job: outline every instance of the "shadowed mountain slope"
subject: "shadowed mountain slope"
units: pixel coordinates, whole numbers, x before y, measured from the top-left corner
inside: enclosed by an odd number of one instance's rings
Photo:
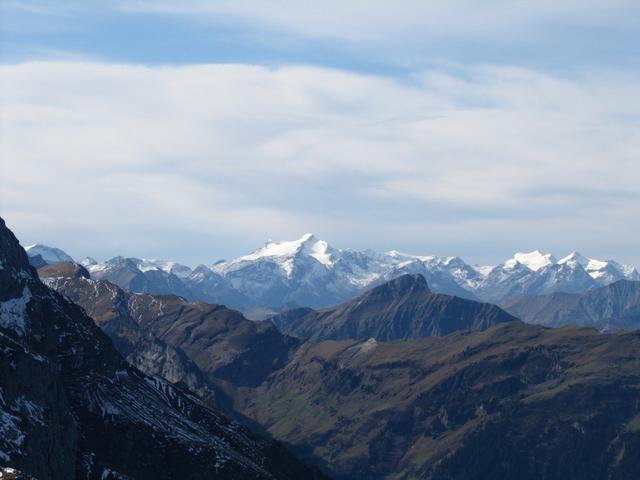
[[[503,308],[527,322],[555,327],[569,324],[589,326],[605,331],[630,330],[640,328],[640,282],[623,280],[589,291],[583,294],[573,294],[559,293],[548,295],[525,295],[515,297],[504,303]]]
[[[364,340],[370,338],[381,340],[404,339],[446,335],[455,331],[465,330],[483,330],[495,324],[515,320],[515,318],[493,305],[482,303],[442,294],[436,294],[430,291],[424,278],[418,274],[413,275],[404,275],[371,289],[355,299],[338,306],[315,311],[310,309],[294,309],[275,316],[270,319],[283,333],[315,341],[345,339]]]

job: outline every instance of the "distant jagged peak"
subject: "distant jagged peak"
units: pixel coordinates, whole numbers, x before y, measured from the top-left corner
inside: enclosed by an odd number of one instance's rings
[[[286,241],[277,241],[270,240],[261,248],[249,254],[221,264],[213,266],[214,268],[220,266],[224,267],[235,264],[255,261],[268,258],[277,260],[281,259],[288,260],[300,255],[304,255],[312,257],[325,266],[331,266],[334,262],[334,256],[337,251],[325,241],[317,238],[313,233],[306,233],[296,240]]]
[[[174,261],[116,256],[104,262],[99,262],[91,257],[87,257],[79,263],[91,272],[99,272],[114,267],[127,266],[138,270],[141,272],[146,272],[155,270],[164,272],[168,274],[174,274],[181,278],[187,278],[192,272],[192,268]]]
[[[486,278],[487,278],[496,267],[491,265],[473,265],[472,267],[481,277]]]
[[[576,251],[573,251],[567,256],[563,258],[558,261],[559,264],[576,265],[580,265],[588,271],[595,271],[605,269],[609,265],[616,262],[598,260],[589,258]]]
[[[405,253],[397,250],[389,250],[386,254],[393,259],[402,261],[405,260],[418,260],[427,263],[438,263],[442,260],[436,256],[432,255],[418,255]]]
[[[592,276],[600,274],[608,270],[612,270],[626,276],[629,267],[620,264],[612,260],[599,260],[586,257],[576,251],[573,251],[567,256],[558,261],[559,264],[580,265],[588,271]]]
[[[192,268],[174,261],[151,259],[140,259],[137,263],[137,267],[140,271],[144,272],[152,270],[158,270],[166,273],[173,274],[181,278],[187,278],[192,272]]]
[[[88,256],[87,256],[78,263],[86,268],[87,266],[96,265],[99,263],[95,258]]]
[[[456,256],[455,256],[447,256],[442,259],[442,263],[447,266],[463,266],[468,264],[460,257]]]
[[[510,259],[504,262],[505,267],[510,269],[515,268],[518,264],[523,265],[533,271],[537,271],[543,268],[558,263],[555,257],[549,253],[545,254],[539,250],[535,250],[530,252],[518,252]]]
[[[72,257],[62,250],[58,248],[45,245],[43,244],[37,243],[26,247],[25,250],[31,258],[39,254],[46,263],[50,264],[63,262],[74,261]]]
[[[578,264],[584,267],[586,267],[592,260],[584,256],[579,252],[574,250],[570,254],[563,258],[558,261],[559,264]]]

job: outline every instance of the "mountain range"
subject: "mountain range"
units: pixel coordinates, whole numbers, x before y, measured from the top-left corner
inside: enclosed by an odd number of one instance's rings
[[[496,266],[473,266],[456,257],[417,256],[394,251],[383,253],[366,250],[337,249],[311,234],[306,234],[294,241],[272,242],[249,254],[235,259],[192,268],[175,262],[118,257],[102,262],[87,258],[80,262],[91,274],[92,278],[108,280],[132,292],[157,294],[170,293],[192,300],[199,300],[237,308],[257,318],[294,307],[322,308],[348,301],[371,287],[405,274],[422,274],[432,291],[470,299],[498,303],[520,294],[580,293],[621,280],[640,280],[640,274],[636,269],[611,260],[603,261],[586,258],[575,252],[559,260],[551,255],[536,251],[518,254]],[[69,261],[70,257],[60,250],[40,245],[26,247],[35,264]]]
[[[0,218],[0,462],[40,479],[107,479],[111,480],[188,478],[275,479],[321,478],[320,473],[295,459],[285,448],[271,440],[256,434],[210,407],[190,391],[156,376],[149,376],[127,363],[114,347],[110,339],[79,306],[42,283],[15,237]]]
[[[640,334],[603,335],[590,328],[565,327],[552,330],[519,322],[496,307],[432,292],[422,276],[406,275],[374,287],[349,303],[334,308],[320,324],[359,325],[369,317],[405,327],[417,337],[439,333],[450,335],[390,341],[365,337],[371,332],[348,328],[341,331],[341,340],[298,341],[278,332],[269,322],[253,322],[224,307],[190,302],[172,295],[131,294],[105,280],[91,280],[82,266],[66,263],[42,267],[38,272],[46,283],[85,307],[122,350],[136,353],[127,357],[141,370],[171,376],[172,381],[212,393],[206,400],[290,446],[298,456],[321,467],[335,479],[452,478],[467,480],[484,478],[627,479],[640,467],[640,391],[640,367],[634,359],[640,354]],[[431,313],[422,320],[427,328],[412,328],[417,322],[403,323],[404,313],[419,314],[426,305]],[[117,325],[138,323],[151,339],[128,334]],[[180,359],[153,345],[157,342],[185,355]]]
[[[75,372],[50,381],[70,400],[71,410],[78,418],[83,446],[95,454],[96,471],[127,471],[142,479],[137,459],[160,452],[157,464],[166,470],[173,455],[189,457],[188,476],[197,478],[205,457],[192,457],[165,436],[185,423],[210,418],[208,429],[227,424],[219,409],[286,444],[299,457],[318,466],[335,479],[452,478],[467,480],[484,478],[631,479],[640,467],[640,364],[640,333],[602,334],[592,328],[566,327],[551,329],[515,320],[497,307],[433,292],[423,276],[403,275],[371,287],[355,299],[332,309],[318,323],[335,325],[341,340],[300,340],[283,335],[269,322],[254,322],[227,308],[170,295],[134,294],[106,280],[92,279],[88,269],[68,261],[39,268],[43,281],[66,296],[57,295],[35,280],[27,265],[15,271],[3,307],[4,334],[17,341],[24,330],[30,339],[35,321],[29,316],[27,329],[13,316],[26,301],[20,280],[28,278],[41,302],[51,298],[77,313],[64,321],[73,326],[79,322],[92,338],[101,338],[84,312],[89,312],[133,365],[127,366],[105,337],[97,349],[93,340],[84,346],[53,309],[45,312],[49,328],[40,338],[49,343],[62,372]],[[294,471],[293,478],[310,478],[304,466],[274,445],[232,421],[221,438],[240,451],[227,470],[253,464],[268,465],[277,456],[280,470],[269,474],[279,479]],[[23,376],[2,375],[4,399],[3,415],[19,415],[20,392],[37,406],[45,402],[22,383],[44,381],[45,372],[31,370]],[[195,417],[183,417],[194,411],[159,402],[156,392],[175,392],[177,406],[200,402]],[[618,292],[620,282],[607,287],[631,306],[634,298],[629,285]],[[22,422],[24,437],[44,439],[59,427],[30,431]],[[392,336],[377,327],[387,322],[410,333]],[[249,453],[233,432],[243,432],[242,439],[264,445]],[[16,466],[32,474],[34,470],[18,454]],[[156,425],[148,418],[162,413],[172,420]],[[121,440],[135,431],[135,449]],[[95,435],[109,442],[109,450],[100,450]],[[47,411],[70,411],[62,404],[53,404]],[[97,418],[90,406],[96,402],[104,407]],[[93,400],[94,384],[101,385],[99,400]],[[22,450],[31,443],[13,435]],[[137,425],[113,432],[115,425]],[[37,425],[37,409],[25,407],[34,417]],[[84,311],[70,303],[72,299],[84,306]],[[144,435],[149,421],[152,439]],[[381,338],[365,338],[371,331]],[[415,339],[383,341],[396,337]],[[146,411],[143,421],[135,417]],[[0,362],[10,370],[11,362]]]

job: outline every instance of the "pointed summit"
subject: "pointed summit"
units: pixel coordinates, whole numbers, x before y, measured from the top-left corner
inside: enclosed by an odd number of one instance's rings
[[[413,292],[430,293],[431,291],[428,286],[427,282],[423,275],[419,274],[404,274],[369,290],[368,294],[378,294],[382,293],[387,296],[390,294],[396,294],[405,295]]]
[[[305,233],[297,240],[300,242],[304,242],[311,241],[316,239],[315,235],[312,233]]]
[[[406,274],[374,287],[355,298],[342,304],[320,310],[300,309],[289,310],[270,318],[276,327],[283,333],[315,342],[326,340],[342,340],[351,339],[364,341],[373,338],[378,341],[385,341],[447,335],[456,331],[484,330],[498,323],[508,322],[516,319],[496,306],[468,300],[453,296],[433,293],[429,288],[426,279],[421,274]]]
[[[582,266],[587,267],[591,261],[591,259],[585,257],[578,252],[574,251],[567,256],[563,258],[558,261],[559,264],[577,264]]]
[[[327,267],[333,265],[333,258],[336,251],[324,241],[318,239],[313,233],[306,233],[295,240],[274,242],[270,241],[265,244],[265,246],[249,254],[221,264],[210,267],[220,273],[236,270],[244,265],[257,261],[267,261],[273,263],[279,264],[289,278],[293,273],[296,265],[300,259],[310,257]]]

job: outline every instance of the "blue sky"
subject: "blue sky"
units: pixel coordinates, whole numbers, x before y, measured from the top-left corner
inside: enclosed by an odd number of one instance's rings
[[[405,75],[416,70],[451,64],[510,64],[566,74],[598,68],[638,69],[640,55],[638,17],[640,7],[634,1],[562,1],[558,2],[476,1],[327,2],[178,1],[22,1],[6,0],[2,7],[3,45],[0,58],[6,63],[43,59],[89,58],[115,62],[154,64],[243,63],[268,65],[309,64],[380,74]]]
[[[2,160],[0,210],[24,243],[39,241],[60,246],[75,256],[91,255],[102,258],[118,254],[175,259],[192,264],[243,254],[270,239],[294,238],[309,230],[339,247],[397,249],[420,254],[459,255],[472,262],[495,263],[518,251],[540,248],[561,256],[574,249],[595,257],[612,257],[640,266],[635,240],[640,232],[640,191],[638,184],[640,145],[640,4],[632,1],[375,1],[309,2],[203,1],[21,2],[6,0],[0,5],[0,148]]]

